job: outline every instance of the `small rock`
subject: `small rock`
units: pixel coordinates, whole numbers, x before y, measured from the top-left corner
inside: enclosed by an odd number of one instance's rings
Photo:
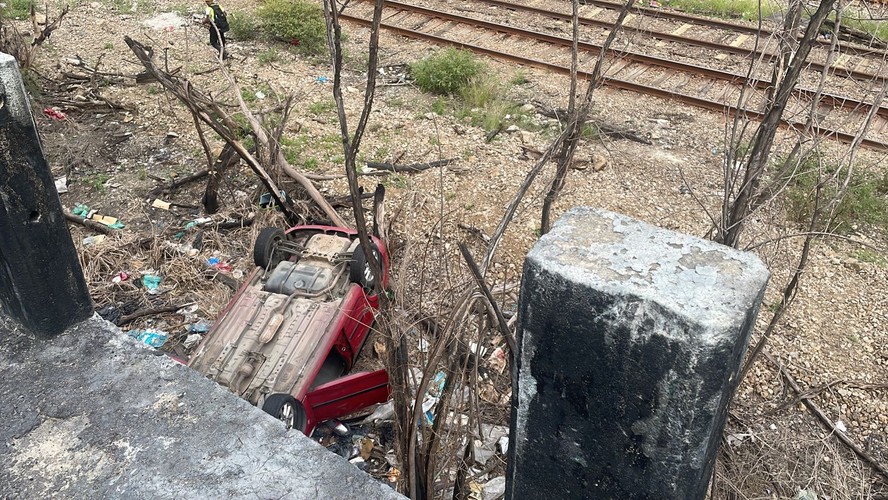
[[[514,133],[520,131],[520,128],[516,125],[513,124],[506,128],[505,132],[510,133]]]
[[[535,106],[529,103],[524,103],[520,108],[521,111],[527,113],[536,111],[535,110]]]
[[[425,119],[429,120],[433,120],[435,119],[437,115],[433,112],[428,112],[423,115]]]

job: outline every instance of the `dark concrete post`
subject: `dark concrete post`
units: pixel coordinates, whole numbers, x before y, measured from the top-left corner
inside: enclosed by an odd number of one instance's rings
[[[55,335],[71,325],[90,317],[93,309],[77,254],[68,231],[52,175],[44,157],[29,103],[15,59],[0,52],[0,308],[27,328],[43,336]]]
[[[528,254],[524,268],[519,309],[518,390],[513,399],[506,498],[703,499],[739,369],[770,273],[756,256],[707,241],[654,227],[621,215],[588,208],[576,208],[565,214]]]

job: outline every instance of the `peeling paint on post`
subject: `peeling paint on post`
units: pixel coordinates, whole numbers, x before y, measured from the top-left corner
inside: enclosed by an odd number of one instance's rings
[[[93,309],[77,254],[68,231],[52,175],[44,156],[30,106],[15,59],[0,52],[0,308],[26,328],[42,336],[52,336],[70,326],[91,316]]]
[[[529,253],[525,262],[519,309],[518,389],[513,402],[506,498],[685,499],[703,499],[739,370],[768,279],[768,271],[758,257],[708,241],[658,228],[618,214],[587,208],[577,208],[566,213]]]

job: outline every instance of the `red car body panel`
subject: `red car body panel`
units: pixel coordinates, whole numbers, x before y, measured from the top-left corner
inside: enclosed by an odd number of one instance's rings
[[[350,280],[358,234],[352,229],[324,226],[296,226],[286,231],[284,238],[292,256],[267,269],[257,266],[240,287],[189,360],[190,366],[259,407],[270,395],[289,395],[302,405],[306,418],[305,433],[309,436],[317,423],[345,415],[387,400],[389,395],[388,376],[384,370],[344,375],[351,369],[371,330],[378,307],[378,298],[372,290]],[[383,267],[383,290],[388,284],[388,257],[381,241],[373,237]]]

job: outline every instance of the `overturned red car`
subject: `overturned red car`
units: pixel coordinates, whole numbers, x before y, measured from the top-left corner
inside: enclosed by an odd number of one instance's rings
[[[288,229],[266,228],[259,233],[254,248],[255,269],[246,279],[189,360],[189,366],[308,436],[319,422],[343,416],[389,399],[388,374],[384,370],[349,374],[372,328],[379,302],[375,289],[386,289],[389,264],[386,250],[381,240],[371,235],[372,251],[382,267],[382,287],[377,287],[355,230],[338,227],[307,225]]]

